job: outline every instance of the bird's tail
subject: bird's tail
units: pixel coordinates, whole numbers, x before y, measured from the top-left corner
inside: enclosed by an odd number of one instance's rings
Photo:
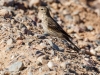
[[[73,43],[69,37],[64,36],[64,38],[74,46],[74,48],[73,49],[78,52],[80,51],[80,48],[79,48]]]

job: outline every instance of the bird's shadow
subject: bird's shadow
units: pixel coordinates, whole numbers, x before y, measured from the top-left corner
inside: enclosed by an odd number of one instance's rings
[[[52,48],[53,46],[53,49],[61,52],[64,52],[64,48],[62,51],[55,43],[51,43],[53,44]]]

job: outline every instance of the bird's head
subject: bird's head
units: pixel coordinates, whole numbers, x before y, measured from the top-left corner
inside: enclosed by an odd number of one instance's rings
[[[45,6],[41,6],[38,8],[38,12],[42,14],[47,14],[48,16],[49,12],[49,9]]]

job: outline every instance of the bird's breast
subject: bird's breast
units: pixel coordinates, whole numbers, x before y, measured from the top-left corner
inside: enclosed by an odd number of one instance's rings
[[[43,30],[46,32],[48,32],[48,27],[47,23],[43,21],[42,24]]]

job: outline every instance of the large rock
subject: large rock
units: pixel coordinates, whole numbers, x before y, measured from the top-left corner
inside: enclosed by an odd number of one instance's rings
[[[23,67],[23,63],[19,61],[18,61],[14,63],[8,67],[8,70],[11,71],[20,71]]]

